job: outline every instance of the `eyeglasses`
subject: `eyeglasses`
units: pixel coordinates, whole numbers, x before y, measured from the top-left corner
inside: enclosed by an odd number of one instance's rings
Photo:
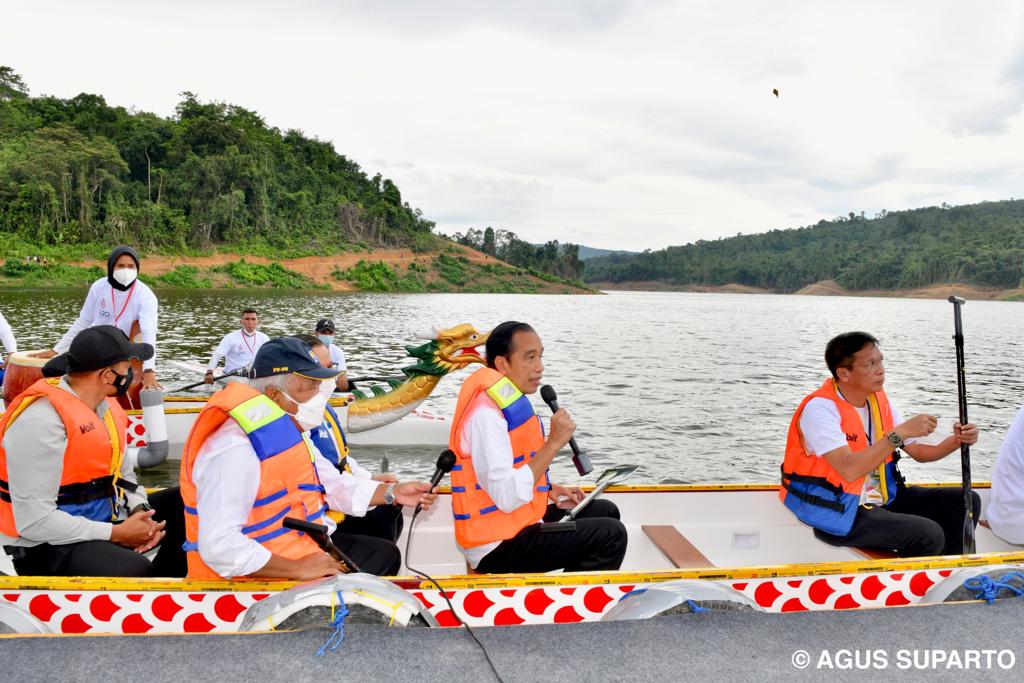
[[[884,358],[880,356],[878,359],[874,359],[865,363],[857,364],[853,364],[848,367],[860,369],[865,369],[869,372],[872,372],[884,365]]]

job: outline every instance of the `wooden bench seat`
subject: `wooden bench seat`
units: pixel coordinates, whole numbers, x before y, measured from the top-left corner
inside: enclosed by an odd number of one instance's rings
[[[851,550],[863,556],[864,558],[874,560],[880,560],[893,559],[898,557],[898,555],[891,551],[854,547],[850,547]]]
[[[642,525],[642,530],[656,546],[676,568],[706,568],[716,566],[704,555],[682,534],[674,526],[666,525]]]

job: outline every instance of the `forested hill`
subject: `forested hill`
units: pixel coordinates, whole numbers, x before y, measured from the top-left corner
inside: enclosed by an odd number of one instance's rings
[[[221,244],[243,244],[249,249],[265,246],[305,250],[350,245],[432,247],[437,243],[432,224],[402,200],[398,186],[379,175],[370,176],[326,142],[311,138],[294,129],[282,131],[269,125],[256,113],[235,105],[200,101],[196,95],[184,92],[172,118],[108,105],[102,96],[84,93],[67,100],[49,96],[33,97],[20,77],[8,67],[0,67],[0,242],[57,245],[127,242],[142,248],[202,249]]]
[[[854,215],[806,227],[699,242],[630,256],[614,255],[587,260],[585,276],[588,282],[625,282],[666,281],[679,286],[739,284],[789,293],[821,280],[834,280],[849,290],[908,289],[953,282],[1000,288],[1020,287],[1024,257],[1024,199],[970,205],[933,207],[888,213],[884,211],[872,218]]]

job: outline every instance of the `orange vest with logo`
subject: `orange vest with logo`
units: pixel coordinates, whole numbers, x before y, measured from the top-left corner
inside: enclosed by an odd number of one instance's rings
[[[499,510],[487,493],[479,485],[473,467],[473,454],[464,452],[461,445],[463,428],[467,419],[482,405],[491,405],[500,409],[507,424],[513,455],[513,468],[525,467],[545,442],[543,427],[528,398],[506,377],[496,370],[489,368],[482,368],[473,373],[464,383],[461,388],[450,434],[449,446],[458,458],[451,472],[452,502],[456,540],[461,547],[468,548],[512,538],[522,529],[541,520],[547,510],[547,497],[551,487],[547,474],[535,485],[533,499],[510,513]]]
[[[117,503],[120,498],[116,485],[126,445],[127,416],[115,401],[107,401],[108,410],[103,418],[74,394],[40,379],[15,398],[0,419],[0,532],[12,537],[20,536],[14,520],[8,471],[9,458],[32,458],[32,453],[7,453],[3,447],[3,436],[21,413],[34,401],[46,397],[63,423],[67,436],[60,482],[55,502],[59,510],[100,522],[110,522],[116,517]]]
[[[180,480],[181,493],[185,508],[186,549],[189,578],[223,578],[202,561],[198,545],[199,529],[202,522],[196,508],[197,494],[193,473],[202,445],[227,419],[234,419],[248,436],[260,467],[260,484],[246,523],[240,531],[275,554],[290,559],[297,559],[318,551],[318,546],[307,535],[285,528],[281,522],[286,516],[321,523],[327,509],[323,489],[316,472],[312,452],[290,416],[263,394],[242,383],[232,383],[212,396],[198,416],[187,438],[182,457]]]
[[[799,425],[802,414],[808,402],[815,398],[824,398],[833,402],[839,410],[841,425],[851,451],[858,452],[868,447],[871,440],[857,409],[839,395],[834,380],[829,378],[814,392],[804,398],[793,417],[789,428],[779,493],[781,500],[801,521],[833,535],[844,536],[850,532],[860,501],[865,477],[850,481],[844,480],[825,458],[807,452]],[[871,419],[870,431],[876,442],[893,428],[892,410],[884,390],[868,396]],[[892,453],[879,467],[879,481],[884,505],[888,505],[896,495],[900,478]]]

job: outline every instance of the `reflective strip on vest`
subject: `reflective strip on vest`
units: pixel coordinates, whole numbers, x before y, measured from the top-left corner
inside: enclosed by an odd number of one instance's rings
[[[486,390],[487,395],[493,399],[503,413],[510,432],[523,424],[531,418],[535,417],[535,412],[529,400],[508,377],[504,377]]]

